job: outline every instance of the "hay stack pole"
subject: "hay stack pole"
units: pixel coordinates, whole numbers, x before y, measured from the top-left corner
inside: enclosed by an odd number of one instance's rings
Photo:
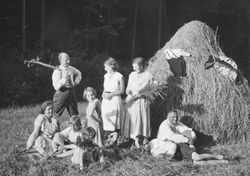
[[[249,131],[249,110],[248,110],[250,103],[249,99],[250,95],[250,91],[246,79],[243,85],[237,86],[227,78],[219,73],[214,69],[204,70],[204,63],[211,54],[218,56],[224,54],[221,50],[217,42],[214,32],[210,27],[203,23],[198,21],[191,21],[179,29],[169,42],[152,57],[149,63],[148,69],[159,83],[163,85],[167,84],[169,93],[162,105],[157,104],[158,110],[161,109],[161,114],[164,114],[171,109],[175,108],[179,112],[180,116],[184,116],[188,122],[192,122],[192,126],[196,129],[206,134],[212,135],[217,142],[227,144],[240,142]],[[187,77],[177,77],[170,71],[170,67],[163,50],[167,48],[180,48],[193,55],[190,57],[185,57]],[[156,118],[160,118],[158,113],[156,117],[152,116],[153,125]],[[161,116],[161,120],[157,119],[157,121],[160,121],[165,117]]]

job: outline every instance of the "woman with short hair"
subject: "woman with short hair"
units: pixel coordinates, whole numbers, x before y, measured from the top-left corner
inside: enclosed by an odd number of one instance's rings
[[[27,142],[27,147],[23,150],[25,151],[29,151],[33,146],[35,150],[37,150],[41,155],[45,156],[48,156],[58,149],[57,148],[57,147],[54,143],[53,139],[56,133],[59,132],[60,128],[58,119],[58,115],[53,113],[53,106],[52,101],[45,101],[41,106],[41,110],[39,115],[38,116],[35,120],[34,125],[34,129]]]
[[[118,133],[120,129],[120,122],[121,116],[122,102],[121,95],[124,91],[124,79],[122,74],[117,71],[118,67],[118,65],[117,61],[113,58],[108,58],[104,63],[104,69],[107,73],[104,76],[104,85],[103,83],[104,89],[102,95],[103,98],[102,103],[101,109],[103,122],[103,129],[105,132],[105,137],[103,138],[107,138],[110,134],[114,133]],[[119,136],[115,134],[116,138],[114,141],[114,144]]]
[[[150,103],[147,97],[141,95],[141,91],[145,88],[150,84],[153,83],[153,78],[151,74],[147,71],[145,70],[146,68],[146,63],[144,59],[140,57],[138,57],[133,60],[132,64],[133,68],[134,71],[129,75],[128,84],[126,90],[127,97],[126,100],[127,107],[126,110],[125,121],[123,129],[124,136],[130,138],[132,138],[135,142],[136,147],[138,148],[142,145],[139,139],[143,140],[142,144],[146,144],[148,142],[148,138],[151,136],[150,117]]]

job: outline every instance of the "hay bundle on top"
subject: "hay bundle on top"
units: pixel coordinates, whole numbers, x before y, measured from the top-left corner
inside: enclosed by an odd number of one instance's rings
[[[213,136],[219,143],[233,143],[241,141],[249,131],[249,122],[248,113],[250,91],[246,80],[244,78],[244,83],[238,86],[225,76],[219,73],[213,68],[206,70],[204,68],[204,64],[208,59],[210,55],[217,56],[224,55],[219,46],[216,40],[216,36],[213,30],[204,23],[197,21],[192,21],[181,27],[166,45],[155,54],[151,59],[149,63],[148,69],[153,75],[158,82],[162,85],[167,85],[167,90],[168,94],[163,104],[157,103],[153,106],[157,107],[156,114],[152,114],[151,120],[153,124],[153,128],[158,125],[155,121],[161,121],[169,110],[174,108],[179,111],[180,116],[184,116],[185,121],[191,123],[191,126],[197,130]],[[167,60],[165,51],[169,48],[177,48],[191,54],[191,57],[184,57],[180,58],[179,63],[174,63],[178,61]],[[178,67],[174,72],[174,67],[179,64],[179,66],[185,68],[179,68],[184,73],[178,73]],[[160,118],[160,114],[164,114]]]

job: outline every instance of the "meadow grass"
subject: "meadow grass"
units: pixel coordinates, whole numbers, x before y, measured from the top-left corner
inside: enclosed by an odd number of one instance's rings
[[[157,159],[153,157],[147,152],[134,149],[126,148],[121,149],[119,159],[115,159],[114,157],[107,158],[105,163],[94,163],[80,171],[78,167],[71,165],[69,158],[60,160],[54,159],[50,159],[42,161],[37,161],[31,160],[26,154],[18,154],[18,152],[25,147],[26,141],[33,128],[33,123],[38,113],[40,105],[2,109],[0,111],[0,138],[1,142],[0,149],[0,176],[11,175],[25,176],[29,175],[36,176],[54,176],[58,175],[63,176],[74,175],[72,176],[83,175],[119,175],[123,176],[138,175],[168,175],[172,176],[179,175],[191,176],[198,175],[205,175],[212,176],[216,175],[223,176],[250,175],[250,148],[247,144],[227,145],[229,146],[221,145],[215,146],[209,149],[212,153],[218,153],[231,156],[232,155],[238,155],[241,159],[239,162],[233,161],[228,164],[205,166],[196,166],[189,162],[182,161],[176,162],[171,162],[165,158],[161,158]],[[61,118],[62,128],[66,127],[66,123],[69,118],[67,113],[65,112]],[[86,107],[85,103],[79,103],[80,114],[83,118],[85,107]]]

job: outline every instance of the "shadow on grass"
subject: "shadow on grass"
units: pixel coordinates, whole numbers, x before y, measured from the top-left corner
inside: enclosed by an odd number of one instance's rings
[[[196,138],[195,146],[198,153],[201,153],[210,152],[205,148],[215,146],[216,144],[215,140],[214,140],[212,135],[208,135],[204,133],[194,129],[195,123],[193,117],[189,116],[182,116],[180,119],[181,122],[190,128],[193,128],[196,134],[197,140]]]

